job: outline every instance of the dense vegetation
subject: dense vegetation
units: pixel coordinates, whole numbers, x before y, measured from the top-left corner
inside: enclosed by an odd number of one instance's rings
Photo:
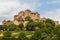
[[[56,26],[55,25],[54,21],[50,19],[47,19],[43,21],[39,22],[33,22],[30,18],[26,17],[26,20],[30,22],[25,26],[27,27],[24,27],[23,23],[19,24],[18,26],[14,24],[8,25],[9,26],[4,25],[0,25],[0,30],[3,34],[2,38],[1,36],[0,39],[1,40],[60,40],[60,24]],[[17,34],[13,36],[12,32],[13,33],[16,32]],[[32,22],[31,23],[31,21],[32,21]],[[24,30],[25,29],[27,30]],[[18,32],[19,32],[19,33],[18,34]]]

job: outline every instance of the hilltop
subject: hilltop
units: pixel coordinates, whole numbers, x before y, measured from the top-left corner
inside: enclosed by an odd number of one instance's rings
[[[55,21],[49,18],[44,18],[46,17],[41,18],[40,13],[36,12],[32,12],[31,10],[27,10],[23,11],[18,12],[18,14],[16,15],[14,15],[14,20],[13,21],[9,20],[6,21],[5,19],[2,23],[4,24],[2,25],[0,25],[0,33],[1,31],[0,38],[1,40],[3,39],[6,40],[7,39],[16,40],[14,39],[19,40],[50,40],[48,39],[53,40],[60,40],[60,25],[58,21]]]
[[[40,17],[40,13],[36,12],[32,12],[31,10],[27,9],[28,10],[18,12],[18,14],[16,15],[14,15],[14,20],[13,21],[9,20],[5,21],[7,20],[3,20],[2,23],[4,25],[8,25],[13,24],[18,25],[22,23],[27,23],[30,17],[32,21],[37,22],[41,22],[47,19],[48,18],[43,17],[43,18]],[[58,21],[54,21],[56,26],[57,25],[60,23]],[[28,19],[28,20],[27,21],[27,19]]]

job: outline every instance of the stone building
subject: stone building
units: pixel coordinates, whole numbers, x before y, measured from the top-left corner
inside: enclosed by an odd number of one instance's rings
[[[24,23],[24,22],[24,20],[26,24],[27,20],[26,22],[25,19],[25,18],[29,16],[34,22],[37,22],[38,20],[38,22],[46,20],[46,18],[45,17],[41,18],[40,19],[40,14],[37,12],[32,12],[32,11],[28,9],[24,11],[20,11],[17,15],[14,15],[14,20],[13,21],[7,20],[8,21],[4,20],[3,23],[2,21],[3,25],[9,25],[13,23],[17,25],[21,24],[19,23]],[[58,25],[59,24],[58,21],[55,21],[55,24]],[[25,24],[24,24],[24,25],[25,25]]]
[[[4,20],[2,23],[4,24],[2,25],[7,25],[7,26],[14,23],[12,22],[14,21],[6,20],[8,21]]]
[[[14,24],[19,25],[20,23],[24,23],[21,21],[26,19],[25,18],[29,16],[33,21],[38,20],[36,19],[40,20],[40,14],[37,12],[33,12],[27,9],[28,10],[22,11],[21,11],[16,15],[14,17],[14,22],[13,20]]]
[[[37,13],[39,12],[32,12],[30,16],[32,18],[30,19],[37,20],[37,19],[40,20],[40,14]]]

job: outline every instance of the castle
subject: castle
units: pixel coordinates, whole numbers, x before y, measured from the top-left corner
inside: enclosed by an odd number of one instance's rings
[[[26,19],[24,18],[29,17],[34,21],[38,20],[39,22],[45,20],[46,18],[45,17],[41,18],[40,19],[40,14],[37,12],[32,12],[32,11],[28,9],[24,11],[20,11],[17,15],[14,16],[14,20],[13,21],[9,20],[6,21],[5,19],[2,23],[4,25],[9,25],[14,23],[15,25],[19,25],[20,23],[25,23],[29,22],[24,20]],[[58,25],[60,23],[57,21],[55,21],[55,24]],[[25,22],[23,22],[23,21],[24,21]],[[25,25],[26,24],[24,24],[24,25]]]

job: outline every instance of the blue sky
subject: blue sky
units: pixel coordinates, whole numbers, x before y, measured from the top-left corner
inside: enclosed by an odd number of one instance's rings
[[[59,16],[60,12],[60,0],[0,0],[0,24],[1,24],[3,20],[10,20],[8,19],[13,20],[13,16],[17,14],[19,11],[29,9],[33,11],[34,12],[39,12],[41,16],[42,19],[42,17],[51,18],[52,19],[60,22],[60,14]]]

